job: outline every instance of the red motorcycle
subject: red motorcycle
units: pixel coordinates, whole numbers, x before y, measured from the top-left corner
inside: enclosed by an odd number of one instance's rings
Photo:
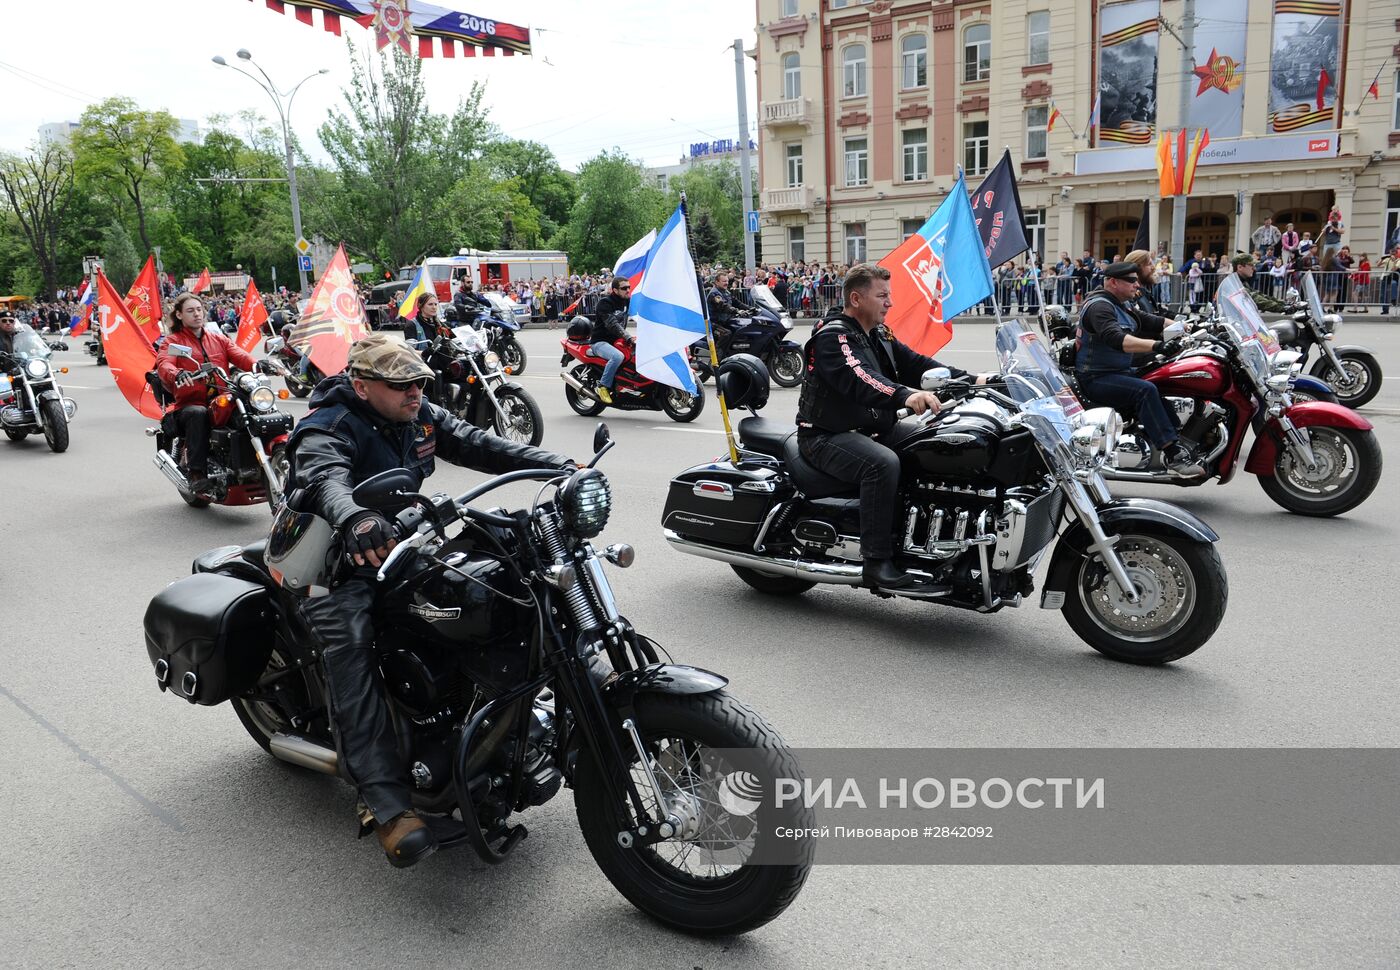
[[[613,345],[624,353],[625,359],[616,376],[610,405],[599,399],[595,393],[607,362],[592,354],[588,336],[571,334],[561,341],[563,352],[560,364],[566,366],[573,360],[574,366],[561,373],[567,402],[577,414],[593,417],[609,406],[621,410],[659,410],[678,423],[692,422],[702,413],[705,402],[704,388],[697,381],[695,394],[647,378],[636,370],[634,344],[625,338],[615,341]]]
[[[1381,478],[1382,454],[1371,424],[1353,410],[1334,403],[1293,400],[1289,389],[1300,368],[1299,353],[1279,350],[1276,338],[1264,325],[1251,298],[1234,275],[1219,284],[1219,317],[1197,328],[1179,357],[1147,365],[1137,375],[1157,386],[1180,420],[1182,443],[1195,449],[1206,469],[1202,477],[1173,478],[1135,420],[1129,420],[1113,448],[1116,466],[1103,468],[1104,478],[1198,486],[1215,477],[1222,485],[1233,478],[1240,460],[1246,433],[1252,425],[1256,437],[1243,468],[1256,476],[1271,499],[1288,511],[1309,516],[1336,516],[1357,507],[1371,494]]]

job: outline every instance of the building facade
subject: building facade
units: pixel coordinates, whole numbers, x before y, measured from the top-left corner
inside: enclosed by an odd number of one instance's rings
[[[67,146],[73,134],[79,130],[80,124],[74,121],[41,124],[38,129],[39,145],[45,147],[56,145]],[[195,119],[177,119],[178,127],[174,139],[180,144],[202,144],[204,133]]]
[[[1266,216],[1317,236],[1333,205],[1343,214],[1346,244],[1377,259],[1400,221],[1400,9],[1393,0],[1201,0],[757,0],[757,46],[762,251],[767,262],[803,260],[837,264],[881,258],[919,227],[951,188],[962,165],[971,189],[1008,147],[1018,174],[1022,203],[1037,252],[1053,261],[1060,252],[1109,256],[1130,249],[1148,198],[1152,238],[1167,246],[1175,201],[1159,197],[1157,136],[1188,126],[1212,131],[1187,204],[1184,247],[1225,254],[1250,247],[1250,235]]]
[[[727,162],[739,166],[743,153],[735,139],[691,143],[675,165],[652,166],[645,168],[645,174],[663,191],[669,189],[671,178],[685,173],[698,166],[715,165]],[[751,139],[748,149],[749,162],[756,182],[758,167],[757,144]]]

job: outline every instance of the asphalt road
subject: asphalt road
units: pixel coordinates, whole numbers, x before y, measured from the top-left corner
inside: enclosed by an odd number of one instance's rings
[[[151,464],[151,443],[105,371],[80,352],[65,352],[67,389],[79,405],[69,452],[52,456],[41,440],[0,444],[0,790],[7,847],[0,855],[0,966],[581,966],[654,967],[1149,966],[1392,966],[1400,962],[1399,872],[1387,867],[818,867],[793,907],[774,923],[739,940],[693,941],[643,919],[606,882],[585,849],[567,793],[526,819],[532,833],[506,865],[490,868],[464,852],[442,853],[414,871],[392,871],[371,840],[355,842],[350,788],[272,760],[250,741],[228,707],[194,709],[158,692],[142,644],[141,619],[147,600],[208,547],[259,538],[270,522],[266,508],[189,510]],[[1400,624],[1394,470],[1365,505],[1340,520],[1309,520],[1282,513],[1250,477],[1194,489],[1114,489],[1176,501],[1217,527],[1232,589],[1229,610],[1215,638],[1196,654],[1166,669],[1140,669],[1105,661],[1078,640],[1058,614],[1027,607],[985,616],[835,589],[775,603],[746,588],[726,567],[671,552],[658,529],[668,476],[723,449],[714,400],[695,425],[676,426],[659,413],[608,414],[619,447],[606,459],[617,511],[604,538],[636,545],[637,566],[613,573],[622,610],[682,661],[718,670],[796,746],[1343,746],[1400,745],[1394,631]],[[557,331],[530,330],[527,385],[547,419],[546,446],[584,457],[595,424],[568,411],[557,375]],[[1346,340],[1371,345],[1395,375],[1368,412],[1392,461],[1400,454],[1400,326],[1349,324]],[[946,359],[975,369],[992,366],[991,328],[963,323]],[[480,476],[443,467],[432,484],[457,492]],[[795,409],[796,391],[775,390],[768,414],[785,417]]]

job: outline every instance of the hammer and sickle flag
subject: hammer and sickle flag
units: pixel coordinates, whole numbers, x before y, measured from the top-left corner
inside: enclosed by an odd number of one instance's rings
[[[290,343],[299,352],[309,356],[313,364],[327,376],[332,376],[347,368],[349,346],[369,333],[369,328],[342,243],[314,289],[305,312],[291,333]]]
[[[126,295],[126,302],[133,318],[148,341],[152,344],[161,337],[161,304],[160,288],[155,266],[154,255],[148,255],[147,261]]]
[[[97,294],[94,312],[101,334],[110,372],[120,391],[132,407],[147,418],[159,420],[164,414],[146,381],[146,374],[154,369],[156,354],[132,316],[125,302],[101,270],[96,272]]]

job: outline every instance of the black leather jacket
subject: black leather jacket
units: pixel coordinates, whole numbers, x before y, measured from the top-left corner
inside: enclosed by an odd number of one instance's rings
[[[310,397],[311,412],[296,425],[288,444],[290,471],[288,487],[312,489],[311,501],[301,508],[316,512],[338,528],[351,516],[363,511],[350,496],[355,485],[376,474],[394,468],[405,468],[417,474],[419,483],[434,472],[436,457],[479,471],[497,473],[530,468],[565,469],[572,461],[555,453],[505,440],[460,420],[425,399],[414,422],[388,422],[355,394],[347,375],[341,374],[321,382]]]
[[[740,315],[730,293],[717,287],[712,287],[709,291],[707,298],[709,316],[712,323],[727,324],[736,319]]]
[[[625,325],[630,299],[616,297],[610,292],[601,298],[595,308],[593,315],[594,323],[591,340],[592,343],[605,342],[610,343],[625,336]],[[614,317],[619,311],[623,314],[619,319]]]
[[[943,365],[897,341],[883,326],[868,336],[856,319],[840,314],[820,321],[805,347],[806,373],[800,394],[797,421],[800,433],[835,433],[854,431],[872,434],[889,430],[896,423],[895,413],[917,389],[924,371]],[[948,367],[953,377],[967,377],[967,371]]]

